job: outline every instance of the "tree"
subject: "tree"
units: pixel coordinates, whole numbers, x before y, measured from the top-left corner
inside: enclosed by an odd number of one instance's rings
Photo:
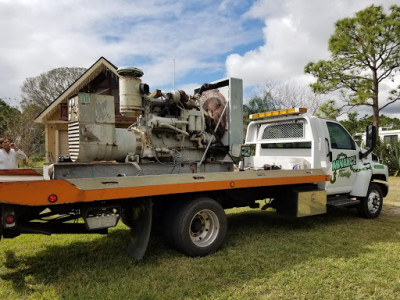
[[[39,113],[43,110],[37,105],[21,101],[20,105],[22,109],[19,120],[9,129],[10,137],[14,139],[18,144],[18,145],[29,157],[41,160],[44,155],[44,129],[42,124],[38,124],[33,121]]]
[[[34,123],[34,120],[40,112],[59,96],[72,84],[81,76],[86,69],[84,68],[71,68],[64,67],[57,68],[41,74],[36,77],[26,79],[21,87],[22,97],[20,104],[22,111],[20,118],[8,129],[10,138],[15,139],[20,147],[23,149],[26,154],[32,158],[36,158],[39,160],[44,156],[44,130],[43,125]]]
[[[329,100],[323,104],[318,108],[318,112],[316,114],[317,116],[322,117],[328,119],[336,119],[340,114],[341,116],[341,109],[336,107],[335,104],[335,100]]]
[[[42,109],[46,107],[59,96],[73,83],[81,76],[86,69],[84,68],[73,68],[64,67],[51,70],[36,77],[26,79],[21,88],[23,101],[36,105]]]
[[[21,112],[16,108],[9,106],[4,100],[0,99],[0,137],[8,136],[9,134],[9,128],[11,128],[15,126],[19,119],[21,114]]]
[[[352,112],[347,114],[348,119],[343,120],[339,121],[347,130],[353,137],[357,134],[365,132],[367,125],[371,125],[373,116],[369,115],[365,115],[360,118],[357,112]],[[384,115],[380,115],[380,121],[381,127],[386,127],[389,129],[400,129],[400,120],[397,118],[391,118]]]
[[[37,154],[39,161],[44,154],[44,133],[42,125],[34,123],[35,118],[42,109],[33,104],[28,104],[23,101],[20,104],[22,112],[16,108],[10,106],[0,98],[0,137],[5,137],[16,142],[19,147],[29,156]]]
[[[379,114],[382,109],[400,100],[400,86],[392,89],[384,101],[378,97],[382,85],[394,79],[395,73],[400,70],[400,7],[395,5],[390,8],[391,12],[389,16],[385,14],[382,7],[373,5],[356,13],[355,17],[342,19],[336,22],[334,34],[329,39],[329,49],[331,53],[331,60],[322,60],[316,63],[312,62],[306,65],[305,72],[316,77],[317,81],[310,85],[315,93],[326,93],[339,90],[343,95],[347,95],[347,101],[339,110],[346,106],[351,107],[363,105],[371,106],[373,113],[373,124],[379,128]],[[331,102],[328,106],[333,106],[335,102]]]
[[[364,127],[364,122],[360,120],[358,120],[358,113],[356,112],[352,112],[354,113],[348,113],[348,118],[349,119],[340,121],[340,122],[347,130],[353,136],[357,133],[361,133],[364,131],[365,125]]]
[[[272,102],[270,95],[267,93],[264,94],[252,97],[247,103],[243,105],[243,111],[245,116],[249,116],[251,114],[262,112],[275,110],[275,106]]]
[[[301,86],[290,83],[281,83],[267,82],[264,87],[260,95],[255,96],[250,99],[247,104],[244,104],[244,116],[245,124],[248,120],[248,116],[255,113],[269,111],[299,107],[305,107],[313,114],[316,112],[322,100],[321,96],[312,93],[308,86]]]

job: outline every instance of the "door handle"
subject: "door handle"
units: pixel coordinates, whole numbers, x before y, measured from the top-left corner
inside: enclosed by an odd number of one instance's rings
[[[329,140],[327,139],[329,138],[325,138],[326,141],[328,145],[328,152],[326,156],[327,158],[328,156],[331,163],[332,161],[332,153]]]

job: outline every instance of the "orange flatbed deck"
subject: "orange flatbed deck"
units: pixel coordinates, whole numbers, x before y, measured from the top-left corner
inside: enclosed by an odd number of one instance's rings
[[[329,175],[324,174],[321,169],[307,169],[305,170],[286,170],[227,172],[185,174],[121,177],[93,178],[66,179],[62,180],[46,180],[40,179],[41,174],[28,174],[24,176],[34,176],[35,180],[26,179],[21,181],[1,181],[4,176],[17,178],[23,176],[17,172],[15,175],[0,173],[0,203],[4,203],[31,206],[55,205],[84,202],[133,198],[186,193],[236,189],[266,186],[280,186],[324,182],[329,180]],[[48,199],[51,194],[57,195],[58,201],[51,204]]]

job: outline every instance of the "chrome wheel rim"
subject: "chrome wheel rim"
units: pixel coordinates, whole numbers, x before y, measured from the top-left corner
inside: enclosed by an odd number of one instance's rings
[[[370,213],[374,214],[374,213],[378,212],[381,205],[381,200],[380,195],[377,191],[373,190],[372,190],[368,196],[368,209]]]
[[[195,214],[190,223],[189,231],[190,237],[192,241],[196,246],[201,247],[206,247],[212,244],[216,239],[218,235],[219,231],[219,220],[217,216],[214,212],[210,210],[205,209],[200,211]]]

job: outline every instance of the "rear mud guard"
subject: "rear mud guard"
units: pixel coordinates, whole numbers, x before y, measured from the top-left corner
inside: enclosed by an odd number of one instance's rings
[[[143,199],[141,204],[132,207],[132,214],[130,214],[130,218],[129,222],[131,226],[130,239],[128,246],[128,253],[138,261],[142,259],[147,249],[148,244],[150,236],[152,223],[152,199]]]

